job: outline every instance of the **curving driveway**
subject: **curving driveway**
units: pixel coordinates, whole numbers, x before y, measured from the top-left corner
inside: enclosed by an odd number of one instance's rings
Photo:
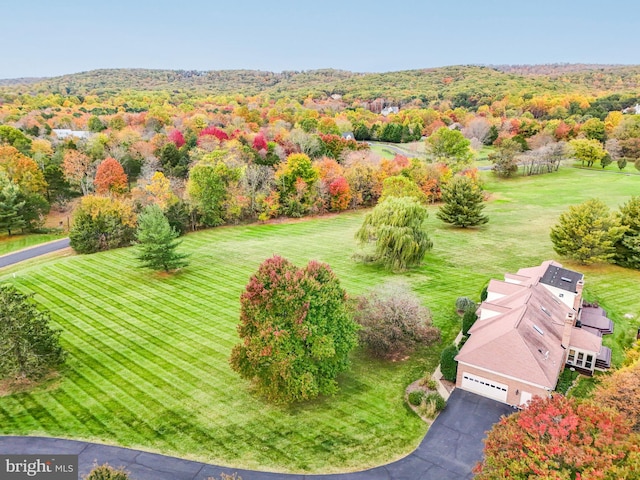
[[[14,264],[29,259],[69,247],[70,242],[69,238],[64,238],[59,240],[56,240],[35,246],[26,248],[22,250],[4,255],[0,257],[0,268]]]
[[[132,480],[206,480],[211,477],[219,477],[220,473],[232,474],[236,471],[243,480],[455,480],[472,478],[471,468],[482,458],[483,439],[487,430],[502,416],[514,412],[511,407],[456,388],[452,394],[445,409],[438,417],[417,449],[406,457],[393,463],[361,472],[325,475],[283,474],[233,469],[123,448],[70,440],[38,437],[0,436],[0,454],[79,454],[79,478],[87,474],[94,463],[102,464],[106,462],[115,467],[124,466],[131,474]]]

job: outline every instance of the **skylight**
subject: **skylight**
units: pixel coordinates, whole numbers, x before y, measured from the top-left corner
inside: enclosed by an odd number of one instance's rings
[[[542,329],[536,325],[534,324],[533,326],[534,330],[540,334],[540,335],[544,335],[544,333]]]
[[[569,283],[572,283],[572,279],[565,277],[561,277],[561,280]]]
[[[551,317],[551,313],[543,306],[541,304],[541,309],[547,316]]]

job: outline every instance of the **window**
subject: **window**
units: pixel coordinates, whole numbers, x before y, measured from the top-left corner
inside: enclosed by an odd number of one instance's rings
[[[570,348],[567,362],[568,363],[573,364],[575,360],[575,350],[571,349]]]
[[[578,354],[577,361],[577,365],[582,366],[584,358],[584,354],[583,352],[579,352]]]
[[[590,369],[592,368],[593,360],[593,356],[591,355],[587,355],[586,358],[585,364],[585,368]]]

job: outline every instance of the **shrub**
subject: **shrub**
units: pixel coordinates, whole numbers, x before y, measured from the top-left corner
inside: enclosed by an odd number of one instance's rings
[[[446,406],[446,402],[444,398],[437,392],[433,392],[426,395],[424,398],[425,403],[433,403],[437,412],[442,411]]]
[[[485,285],[484,285],[480,293],[480,301],[483,302],[488,298],[488,284],[487,284]]]
[[[427,402],[424,398],[422,402],[418,408],[418,412],[421,416],[426,417],[431,419],[434,418],[437,412],[435,402]]]
[[[424,392],[420,390],[416,390],[409,393],[408,398],[409,403],[414,406],[418,406],[421,404],[424,397]]]
[[[477,307],[476,303],[468,297],[464,296],[457,298],[456,303],[456,310],[460,312],[475,311]]]
[[[71,247],[78,253],[94,253],[100,251],[132,245],[135,236],[136,218],[131,205],[113,198],[92,196],[85,196],[75,211],[73,223],[69,236]]]
[[[439,339],[439,330],[431,325],[431,312],[421,305],[420,301],[411,293],[402,288],[386,288],[384,292],[376,292],[359,298],[354,314],[354,318],[362,327],[359,333],[360,341],[369,351],[372,355],[385,358],[396,357],[410,351],[418,345],[427,345]]]
[[[457,362],[455,361],[455,357],[458,353],[458,348],[452,344],[444,349],[441,354],[441,372],[444,379],[452,382],[456,381],[457,371]]]
[[[477,315],[475,311],[467,310],[469,311],[465,311],[462,322],[462,333],[464,336],[468,335],[469,330],[477,320]]]
[[[427,374],[420,382],[420,385],[430,390],[436,390],[437,386],[437,382],[432,378],[431,379],[431,374]]]
[[[94,467],[88,475],[84,477],[84,480],[129,480],[129,472],[125,471],[123,466],[117,469],[112,467],[107,463]]]

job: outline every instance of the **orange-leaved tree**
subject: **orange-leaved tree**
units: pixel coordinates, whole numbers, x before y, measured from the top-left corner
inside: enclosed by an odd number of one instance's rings
[[[637,443],[637,436],[631,435],[630,425],[620,413],[592,402],[585,401],[581,403],[558,394],[549,399],[535,397],[524,410],[508,417],[504,417],[493,427],[485,441],[484,461],[476,467],[477,480],[542,478],[547,479],[604,479],[637,478],[640,461],[640,448]]]
[[[121,164],[115,159],[111,157],[108,157],[99,164],[97,170],[94,182],[96,192],[100,194],[111,193],[123,193],[126,191],[128,184],[128,179]]]
[[[87,195],[89,192],[91,184],[91,177],[90,172],[93,166],[93,162],[89,156],[77,150],[68,150],[64,155],[62,166],[62,169],[65,177],[69,182],[80,186],[83,195]]]
[[[35,161],[23,154],[13,146],[0,146],[0,171],[4,172],[10,181],[20,186],[23,191],[27,193],[45,194],[47,186],[44,176]]]
[[[613,407],[627,417],[632,424],[632,428],[635,432],[640,433],[640,356],[630,364],[617,370],[611,375],[605,378],[595,391],[594,400],[599,404]],[[640,344],[632,351],[630,352],[640,352]]]

